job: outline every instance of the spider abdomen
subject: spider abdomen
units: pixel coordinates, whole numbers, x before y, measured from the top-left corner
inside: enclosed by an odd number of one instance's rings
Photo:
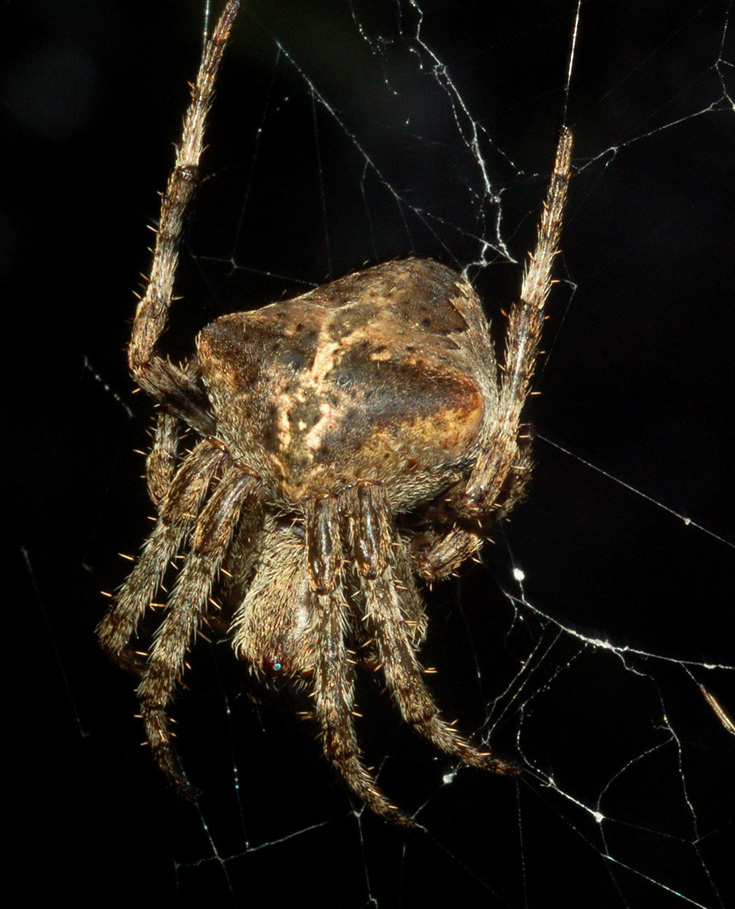
[[[199,357],[204,381],[215,410],[219,433],[233,447],[265,461],[254,468],[279,480],[283,493],[294,502],[318,493],[336,493],[356,481],[370,479],[384,483],[394,508],[409,508],[438,494],[461,475],[472,462],[485,414],[481,368],[475,348],[479,345],[472,307],[480,307],[470,286],[452,270],[426,259],[390,263],[348,276],[302,296],[252,312],[223,316],[204,329],[199,338]]]

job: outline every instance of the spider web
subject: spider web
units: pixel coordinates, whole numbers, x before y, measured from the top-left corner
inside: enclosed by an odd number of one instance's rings
[[[274,703],[251,704],[227,646],[200,641],[176,713],[186,769],[204,792],[200,812],[181,804],[167,790],[139,741],[130,680],[109,670],[88,636],[100,606],[95,590],[117,584],[125,570],[108,559],[114,548],[134,552],[147,530],[143,489],[127,450],[143,446],[148,407],[129,397],[120,350],[124,344],[131,278],[118,261],[108,307],[103,272],[82,281],[82,314],[67,347],[87,364],[77,385],[67,370],[73,403],[58,424],[51,475],[88,493],[40,495],[23,542],[35,596],[49,620],[30,619],[26,638],[42,641],[45,669],[32,685],[24,668],[17,696],[33,722],[19,725],[24,819],[15,823],[40,891],[52,865],[55,889],[91,892],[112,878],[124,895],[244,906],[266,894],[284,905],[408,907],[477,901],[488,906],[727,906],[733,903],[735,662],[730,625],[734,534],[730,479],[733,311],[733,41],[730,3],[582,4],[573,70],[568,79],[577,6],[522,3],[490,14],[483,4],[382,2],[248,3],[226,59],[205,162],[206,180],[189,227],[170,348],[184,354],[193,332],[216,315],[301,291],[366,264],[411,255],[435,257],[467,272],[483,296],[498,339],[530,247],[564,109],[575,134],[575,173],[535,397],[529,407],[537,460],[529,498],[461,577],[428,593],[430,626],[423,662],[438,669],[429,682],[445,714],[522,765],[519,784],[458,767],[404,729],[373,679],[360,681],[358,733],[384,790],[428,829],[407,835],[354,806],[324,758],[311,728]],[[117,121],[88,127],[118,138],[107,165],[129,236],[115,258],[144,267],[142,226],[157,206],[150,188],[163,185],[204,26],[217,11],[193,2],[100,12],[86,46],[78,37],[81,20],[66,21],[68,44],[110,51],[113,30],[136,44],[112,53],[106,90],[117,100]],[[69,536],[51,546],[47,516]],[[106,262],[109,236],[97,248],[88,232],[89,251]],[[74,172],[90,176],[92,149]],[[81,142],[63,145],[70,162]]]

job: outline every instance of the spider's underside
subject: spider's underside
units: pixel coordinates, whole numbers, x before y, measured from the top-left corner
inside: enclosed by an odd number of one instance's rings
[[[571,135],[562,129],[535,250],[526,266],[520,298],[510,311],[503,370],[499,370],[483,309],[470,283],[449,268],[429,260],[393,261],[346,277],[292,300],[219,318],[201,332],[192,361],[177,367],[160,354],[157,345],[168,320],[184,213],[194,192],[217,72],[240,3],[229,0],[203,55],[175,164],[164,195],[150,278],[136,314],[129,350],[132,377],[159,405],[157,431],[147,463],[148,487],[159,516],[137,562],[98,630],[103,647],[120,663],[140,671],[139,697],[148,740],[159,765],[184,795],[194,796],[174,749],[167,712],[184,669],[186,655],[216,596],[233,614],[229,632],[235,653],[259,675],[291,679],[311,693],[325,753],[357,796],[379,815],[408,826],[415,824],[387,800],[362,761],[353,723],[354,672],[358,666],[380,670],[405,720],[441,749],[467,764],[501,773],[516,773],[515,766],[471,745],[442,718],[426,686],[417,655],[428,624],[415,576],[430,582],[450,576],[481,547],[488,526],[505,515],[522,496],[531,465],[520,419],[534,369],[570,171]],[[150,608],[173,557],[185,556],[148,655],[134,651],[138,625]],[[188,452],[178,452],[179,436],[188,426],[199,439]]]

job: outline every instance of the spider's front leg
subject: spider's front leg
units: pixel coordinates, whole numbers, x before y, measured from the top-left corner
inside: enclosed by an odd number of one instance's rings
[[[396,823],[410,827],[419,826],[392,805],[378,788],[374,779],[363,764],[352,717],[354,697],[354,656],[347,650],[345,639],[350,623],[350,610],[342,587],[343,561],[340,527],[339,500],[337,496],[324,494],[306,502],[306,551],[309,569],[316,659],[313,684],[316,716],[320,724],[324,751],[355,794],[377,814]]]
[[[518,439],[521,428],[521,411],[530,391],[538,353],[544,318],[544,308],[553,282],[551,276],[553,263],[557,254],[571,169],[572,134],[565,126],[561,131],[556,152],[555,164],[538,228],[537,243],[526,264],[519,301],[513,305],[509,317],[497,412],[488,424],[481,443],[481,452],[466,483],[450,491],[445,501],[445,511],[461,521],[495,520],[507,513],[522,496],[530,468],[530,459],[527,442]]]
[[[195,192],[203,147],[206,121],[213,101],[216,78],[239,6],[239,0],[228,0],[211,38],[207,41],[197,77],[191,88],[191,101],[185,117],[181,141],[177,151],[175,165],[171,173],[163,196],[151,270],[146,289],[137,309],[128,351],[129,368],[137,384],[168,410],[204,435],[213,434],[215,427],[209,411],[207,398],[191,370],[174,365],[158,353],[158,343],[167,323],[177,267],[184,216]]]

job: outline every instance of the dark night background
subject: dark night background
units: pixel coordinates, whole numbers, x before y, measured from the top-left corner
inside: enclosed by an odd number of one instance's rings
[[[531,495],[477,565],[431,594],[426,662],[439,666],[431,684],[441,706],[468,731],[478,728],[526,658],[533,669],[505,694],[492,741],[527,768],[519,786],[466,770],[442,787],[449,765],[401,727],[387,699],[363,681],[361,739],[388,792],[430,830],[407,837],[370,816],[356,819],[310,728],[268,704],[256,710],[241,693],[240,670],[225,647],[198,646],[176,712],[186,767],[204,791],[203,818],[226,865],[235,902],[290,905],[409,907],[469,903],[485,907],[733,905],[734,743],[699,693],[699,681],[735,714],[733,672],[700,664],[733,665],[733,344],[735,340],[735,109],[735,35],[723,36],[730,3],[591,2],[582,5],[578,53],[569,101],[576,169],[538,386],[528,414],[537,433],[571,451],[570,457],[538,439]],[[134,553],[150,527],[140,459],[152,410],[127,378],[124,350],[154,220],[199,55],[204,4],[199,0],[11,2],[0,13],[3,181],[0,187],[0,268],[6,316],[6,381],[11,589],[6,604],[3,732],[11,762],[6,830],[16,846],[10,862],[28,898],[74,897],[81,906],[114,895],[144,905],[233,904],[199,816],[170,792],[141,742],[131,679],[105,661],[92,634],[105,600],[128,570],[116,553]],[[217,314],[258,304],[374,262],[415,253],[462,267],[478,259],[479,235],[492,237],[494,208],[479,222],[471,198],[479,179],[444,95],[414,42],[418,15],[408,2],[247,2],[225,64],[203,169],[208,173],[186,241],[169,349],[183,354],[197,329]],[[531,245],[561,116],[574,3],[425,2],[422,37],[443,62],[478,124],[490,178],[503,192],[504,235],[518,260]],[[498,332],[519,283],[520,266],[501,261],[471,272]],[[725,539],[720,542],[583,464],[586,460]],[[284,57],[276,67],[275,36],[345,125],[339,128]],[[570,632],[668,658],[663,661],[588,647]],[[520,594],[510,577],[513,560],[524,569],[527,601],[516,613],[502,590]],[[401,214],[350,135],[407,203]],[[396,39],[373,56],[359,31]],[[600,824],[540,777],[610,819]],[[432,231],[421,226],[414,210],[433,212]]]

